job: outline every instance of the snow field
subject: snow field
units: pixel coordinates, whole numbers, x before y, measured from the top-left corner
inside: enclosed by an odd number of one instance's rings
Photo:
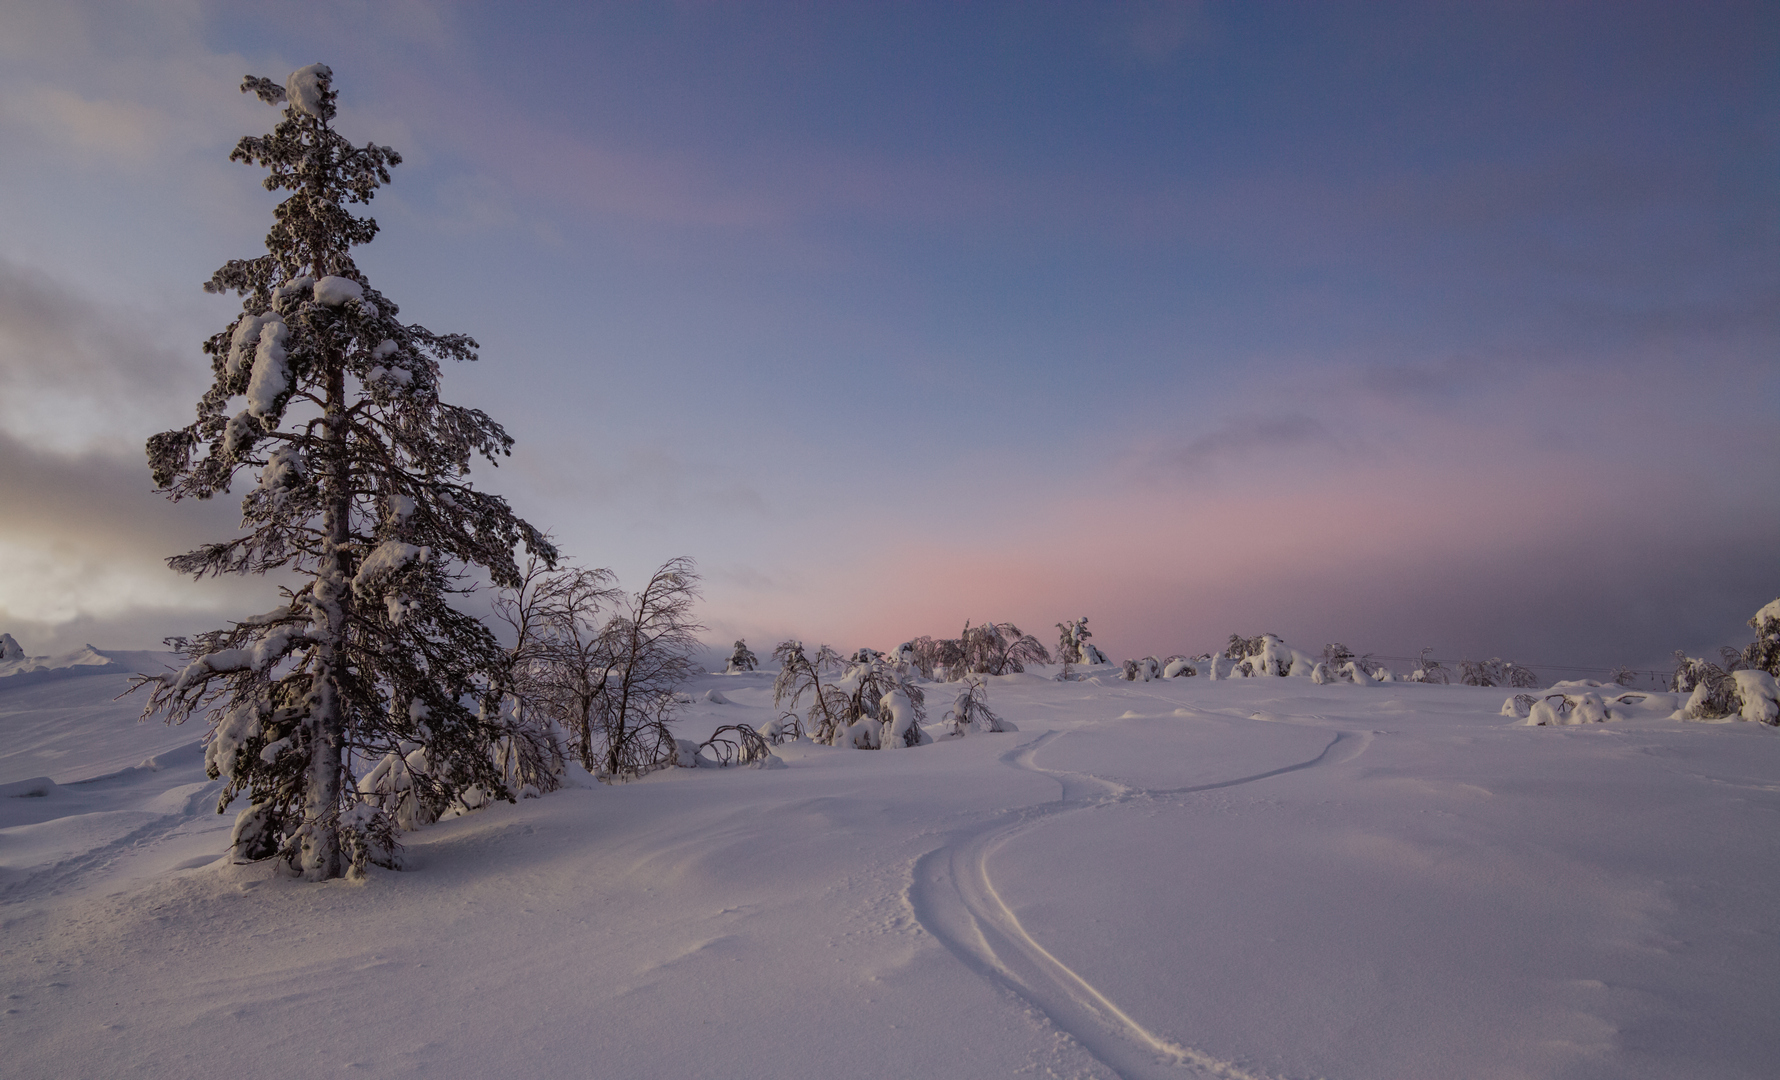
[[[123,680],[101,674],[0,692],[7,781],[52,775],[49,794],[0,798],[0,1026],[15,1075],[778,1077],[1767,1077],[1780,1057],[1767,1006],[1780,988],[1780,943],[1772,922],[1780,747],[1767,726],[1642,719],[1542,729],[1500,714],[1500,689],[1270,680],[1054,683],[1034,674],[990,679],[990,705],[1021,730],[946,739],[896,755],[787,743],[781,769],[668,770],[629,784],[575,788],[405,833],[407,872],[375,871],[367,883],[300,884],[218,861],[232,817],[212,814],[192,731],[153,769],[118,769],[132,704],[103,705]],[[678,734],[701,739],[718,724],[770,719],[770,674],[702,677]],[[78,785],[83,726],[112,777]],[[14,744],[63,750],[51,770]]]

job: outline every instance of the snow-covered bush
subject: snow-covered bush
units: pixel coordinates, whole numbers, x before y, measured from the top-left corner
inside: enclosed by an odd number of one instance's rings
[[[1154,656],[1148,656],[1138,660],[1127,659],[1122,666],[1122,677],[1127,681],[1151,681],[1162,677],[1162,662]]]
[[[438,396],[442,360],[475,360],[475,341],[399,322],[397,304],[371,287],[350,252],[375,237],[377,223],[347,210],[370,200],[401,157],[386,146],[355,147],[332,129],[336,96],[327,67],[311,64],[283,85],[251,76],[241,88],[284,110],[272,133],[241,139],[230,159],[267,168],[266,188],[291,193],[276,209],[265,255],[223,265],[204,288],[243,297],[241,315],[205,343],[214,376],[193,424],[151,437],[147,449],[155,486],[175,500],[224,494],[244,470],[255,476],[242,504],[242,536],[169,559],[172,569],[195,576],[292,571],[296,582],[275,610],[175,644],[190,660],[179,673],[139,677],[133,688],[151,691],[145,712],[176,722],[204,715],[212,724],[210,767],[225,783],[218,810],[245,794],[251,805],[237,817],[233,850],[244,858],[276,857],[307,880],[328,879],[393,860],[390,813],[355,781],[355,770],[423,750],[430,768],[407,781],[425,803],[513,796],[496,765],[498,700],[509,658],[488,627],[448,602],[474,566],[503,588],[518,584],[517,545],[551,562],[556,549],[500,498],[477,490],[465,479],[473,458],[509,454],[512,438],[483,412],[445,404]]]
[[[774,708],[781,710],[781,721],[789,720],[797,724],[795,710],[807,694],[811,701],[805,716],[807,723],[799,723],[798,727],[817,743],[831,744],[839,731],[847,725],[848,700],[846,694],[822,681],[821,675],[839,657],[828,645],[821,645],[814,659],[807,655],[800,640],[787,640],[779,644],[771,655],[781,666],[773,686]]]
[[[1028,663],[1050,663],[1050,657],[1042,644],[1010,622],[998,623],[989,622],[974,627],[967,623],[958,639],[939,639],[923,636],[904,643],[896,651],[893,664],[906,672],[911,666],[923,679],[957,681],[971,674],[998,675],[1023,672]],[[866,650],[881,658],[875,650]]]
[[[943,722],[950,727],[950,735],[961,736],[969,732],[1000,732],[1014,730],[1013,726],[987,707],[987,680],[980,677],[972,677],[959,689],[953,705],[944,716]]]
[[[997,623],[989,622],[973,627],[967,623],[959,640],[962,663],[954,668],[953,678],[962,678],[969,674],[999,675],[1024,672],[1027,663],[1050,663],[1049,653],[1039,641],[1010,622]]]
[[[1370,686],[1379,682],[1392,681],[1391,673],[1382,667],[1372,668],[1364,660],[1349,660],[1334,666],[1324,660],[1313,664],[1310,675],[1313,682],[1320,684],[1351,683],[1357,685]]]
[[[1073,665],[1094,666],[1108,663],[1106,656],[1088,640],[1093,635],[1087,628],[1088,618],[1084,616],[1073,621],[1056,623],[1059,633],[1059,661],[1066,666]]]
[[[781,710],[781,731],[795,725],[817,743],[869,749],[910,747],[927,740],[919,724],[925,719],[924,692],[876,650],[861,650],[838,677],[825,682],[822,674],[838,661],[838,654],[825,644],[819,648],[816,659],[809,658],[800,641],[788,640],[776,647],[772,656],[782,665],[774,684],[774,706]],[[810,702],[800,722],[795,711],[806,696]]]
[[[1724,666],[1699,658],[1687,656],[1679,650],[1675,654],[1677,666],[1670,680],[1670,691],[1689,695],[1684,711],[1687,719],[1716,719],[1729,716],[1740,711],[1741,703],[1736,682]],[[1741,659],[1733,651],[1726,649],[1726,665],[1734,668]]]
[[[1780,726],[1780,697],[1774,676],[1764,669],[1745,665],[1745,656],[1754,655],[1761,658],[1760,639],[1744,653],[1723,649],[1724,666],[1676,652],[1677,667],[1670,684],[1672,691],[1689,694],[1680,712],[1683,719],[1712,720],[1733,717]]]
[[[1675,714],[1679,698],[1676,694],[1637,691],[1614,693],[1623,689],[1619,684],[1584,680],[1558,682],[1542,694],[1517,694],[1505,700],[1500,711],[1502,715],[1523,719],[1528,726],[1566,726],[1634,719],[1666,718]]]
[[[1356,654],[1344,644],[1339,642],[1334,642],[1325,645],[1319,662],[1330,670],[1336,670],[1358,658]]]
[[[1198,672],[1191,659],[1177,654],[1169,657],[1162,670],[1162,677],[1166,678],[1189,677],[1197,676]]]
[[[1311,677],[1317,662],[1313,657],[1286,646],[1282,639],[1276,635],[1266,633],[1250,638],[1235,634],[1231,635],[1223,654],[1234,663],[1227,675],[1247,677],[1300,675]]]
[[[0,662],[20,661],[26,658],[25,651],[18,641],[9,633],[0,633]]]
[[[962,652],[955,640],[937,639],[924,635],[900,645],[897,651],[898,657],[906,657],[921,678],[931,681],[939,677],[943,670],[948,669],[962,659]]]
[[[1738,715],[1744,720],[1780,726],[1780,692],[1777,688],[1775,677],[1764,670],[1747,668],[1731,673],[1736,685],[1739,706]]]
[[[1518,688],[1535,688],[1540,684],[1537,676],[1531,671],[1499,658],[1492,658],[1486,661],[1474,661],[1467,659],[1461,661],[1461,682],[1465,685],[1482,687],[1507,686]]]
[[[734,644],[732,654],[726,665],[725,672],[730,673],[750,672],[755,670],[758,662],[756,656],[746,646],[745,639],[737,639]]]
[[[1451,679],[1451,672],[1439,661],[1431,659],[1428,655],[1433,649],[1425,647],[1421,652],[1421,657],[1416,668],[1406,677],[1406,681],[1426,683],[1449,684]]]
[[[1741,659],[1749,668],[1758,669],[1780,679],[1780,599],[1776,599],[1763,607],[1749,620],[1749,624],[1756,633],[1756,640],[1745,649]]]
[[[1505,700],[1503,705],[1499,711],[1500,715],[1525,719],[1529,714],[1531,707],[1538,699],[1532,695],[1523,693],[1514,695]]]
[[[848,733],[832,744],[874,749],[919,745],[923,740],[919,722],[925,719],[924,691],[905,679],[877,650],[862,649],[832,686],[844,696],[843,713]]]
[[[508,790],[524,798],[533,798],[560,788],[570,754],[569,733],[557,719],[548,713],[528,708],[523,701],[515,697],[510,697],[502,702],[498,726],[502,733],[496,742],[494,756],[495,766]]]
[[[1591,692],[1577,694],[1550,694],[1540,697],[1531,704],[1526,722],[1530,726],[1556,726],[1606,722],[1610,717],[1604,702],[1598,694]]]

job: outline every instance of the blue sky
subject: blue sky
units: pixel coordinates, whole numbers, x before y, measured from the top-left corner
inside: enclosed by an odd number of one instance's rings
[[[254,607],[265,582],[189,587],[157,561],[233,525],[227,508],[158,505],[140,461],[146,435],[182,423],[205,382],[198,343],[235,313],[196,287],[218,264],[258,251],[272,201],[227,149],[274,118],[236,85],[319,60],[334,68],[346,135],[396,146],[407,160],[371,209],[384,228],[359,263],[411,320],[479,338],[483,361],[447,375],[447,396],[489,410],[520,439],[515,457],[488,480],[582,559],[636,581],[669,555],[691,554],[705,570],[711,639],[800,637],[876,647],[992,617],[1035,629],[1085,613],[1115,655],[1212,649],[1231,632],[1280,632],[1290,643],[1566,664],[1641,664],[1747,637],[1741,621],[1780,591],[1780,18],[1772,5],[1170,4],[310,4],[20,4],[0,14],[0,183],[0,448],[15,464],[0,481],[0,621],[35,652],[66,644],[139,645]]]

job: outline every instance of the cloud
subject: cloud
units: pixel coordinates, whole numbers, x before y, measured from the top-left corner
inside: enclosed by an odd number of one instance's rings
[[[98,304],[33,269],[0,260],[0,430],[42,446],[68,452],[102,444],[118,450],[132,443],[139,447],[157,417],[180,417],[203,390],[199,364],[182,358],[160,341],[157,321],[139,312]]]
[[[268,607],[275,583],[261,579],[191,582],[166,568],[164,558],[237,533],[235,499],[172,504],[152,491],[145,463],[107,453],[67,455],[41,449],[0,431],[0,623],[38,654],[76,645],[70,626],[101,647],[151,647],[166,635],[211,628],[225,611],[240,614]]]
[[[137,101],[89,100],[68,90],[40,86],[10,100],[8,110],[14,118],[35,126],[43,135],[64,141],[82,149],[100,151],[131,160],[147,157],[167,140],[172,124],[167,114],[150,108]]]

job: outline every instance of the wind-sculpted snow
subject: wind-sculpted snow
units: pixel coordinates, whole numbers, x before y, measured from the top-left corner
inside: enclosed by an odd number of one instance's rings
[[[95,653],[105,663],[39,668],[0,680],[0,784],[42,775],[64,784],[125,769],[155,755],[203,738],[203,728],[139,722],[140,704],[136,699],[115,700],[129,687],[128,671],[157,672],[180,660],[176,655],[163,653]]]
[[[1,788],[0,1018],[11,1073],[23,1076],[583,1076],[796,1080],[1005,1077],[1416,1080],[1427,1077],[1754,1078],[1772,1075],[1772,1007],[1780,956],[1769,913],[1780,875],[1771,834],[1780,803],[1780,733],[1762,725],[1641,718],[1577,727],[1532,727],[1500,713],[1500,689],[1265,680],[1057,684],[1036,676],[990,679],[989,704],[1020,730],[949,737],[893,755],[787,742],[781,769],[673,770],[495,807],[403,835],[409,871],[314,886],[220,860],[230,819],[212,814],[198,746],[82,773],[68,728],[85,715],[100,755],[116,760],[109,675],[0,693],[7,737],[63,750],[58,771],[19,757],[15,787]],[[771,672],[698,679],[677,735],[699,740],[720,724],[769,722]]]

